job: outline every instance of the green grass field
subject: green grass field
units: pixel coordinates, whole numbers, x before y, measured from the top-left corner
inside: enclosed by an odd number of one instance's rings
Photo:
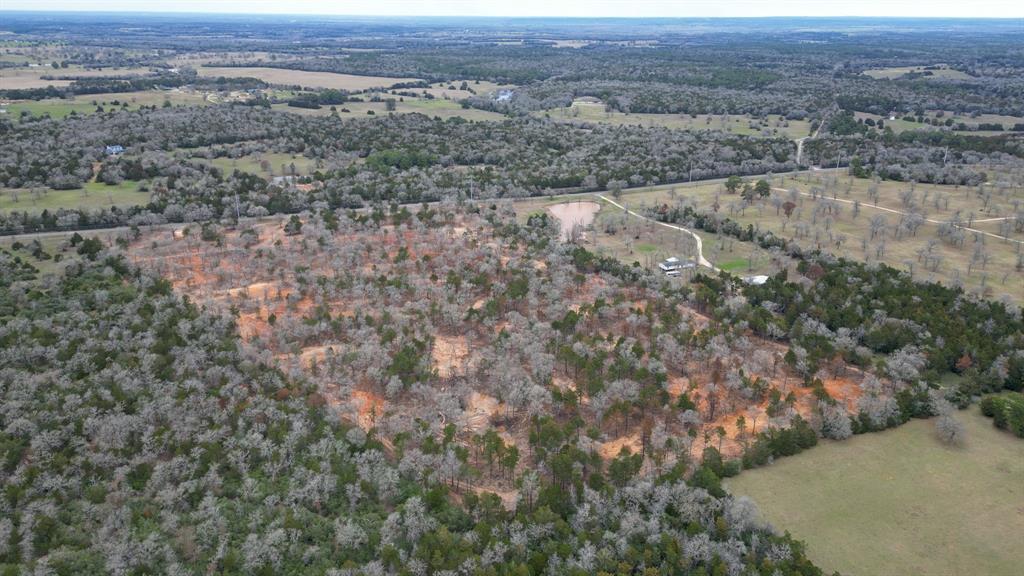
[[[122,93],[81,95],[66,99],[47,99],[36,101],[17,101],[0,108],[11,118],[20,118],[23,112],[35,116],[48,115],[53,118],[64,118],[73,112],[77,114],[90,114],[96,112],[98,108],[108,111],[119,109],[135,110],[142,106],[162,106],[165,101],[170,101],[172,105],[202,105],[207,104],[202,94],[177,91],[163,91],[152,90]]]
[[[149,202],[149,192],[138,192],[139,182],[125,181],[120,184],[111,186],[98,182],[88,182],[82,189],[64,190],[38,189],[38,193],[25,189],[0,189],[0,212],[17,211],[40,212],[45,209],[52,210],[60,208],[102,208],[114,206],[124,206],[143,205]]]
[[[935,438],[933,422],[916,420],[894,430],[858,436],[842,442],[828,441],[804,453],[780,460],[768,467],[746,471],[726,483],[732,494],[752,496],[767,520],[808,544],[808,557],[827,572],[836,570],[847,576],[915,575],[920,576],[1015,576],[1024,564],[1024,441],[995,428],[975,407],[957,414],[967,431],[964,447],[946,447]]]
[[[662,127],[692,131],[715,130],[744,135],[782,136],[793,139],[808,136],[811,123],[801,120],[788,120],[776,115],[770,115],[761,120],[744,115],[704,115],[660,114],[609,112],[605,111],[604,104],[586,101],[575,101],[571,107],[559,108],[544,111],[534,112],[535,116],[546,117],[563,122],[591,122],[615,125],[638,125],[652,127]]]

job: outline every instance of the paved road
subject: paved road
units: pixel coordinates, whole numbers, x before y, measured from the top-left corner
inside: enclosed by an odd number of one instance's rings
[[[618,203],[600,194],[595,194],[596,197],[622,210],[628,214],[655,224],[680,231],[691,236],[696,241],[698,264],[718,272],[719,269],[703,256],[702,247],[702,240],[699,235],[689,229],[655,220],[632,211]]]

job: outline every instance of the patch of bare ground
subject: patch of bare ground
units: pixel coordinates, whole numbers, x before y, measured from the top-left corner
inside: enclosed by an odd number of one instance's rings
[[[448,336],[439,334],[434,337],[434,342],[431,354],[434,368],[442,379],[464,374],[464,368],[469,355],[467,340],[465,336]]]

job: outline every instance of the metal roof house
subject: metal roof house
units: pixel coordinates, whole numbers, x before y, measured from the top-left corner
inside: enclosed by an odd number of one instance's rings
[[[690,261],[685,262],[676,257],[671,257],[658,264],[658,268],[667,273],[696,267],[694,263]]]
[[[124,147],[120,145],[107,145],[105,148],[105,153],[108,155],[118,155],[124,152]]]

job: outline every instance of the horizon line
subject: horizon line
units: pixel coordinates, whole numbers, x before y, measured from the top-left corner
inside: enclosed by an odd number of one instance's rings
[[[1024,20],[1024,16],[913,16],[891,15],[826,15],[786,14],[766,16],[591,16],[565,15],[460,15],[438,14],[355,14],[333,13],[255,12],[193,11],[163,10],[91,10],[70,8],[66,9],[10,9],[0,8],[0,13],[45,14],[104,14],[149,15],[214,16],[269,16],[324,17],[403,19],[440,19],[538,19],[609,20],[769,20],[774,19],[843,20]]]

